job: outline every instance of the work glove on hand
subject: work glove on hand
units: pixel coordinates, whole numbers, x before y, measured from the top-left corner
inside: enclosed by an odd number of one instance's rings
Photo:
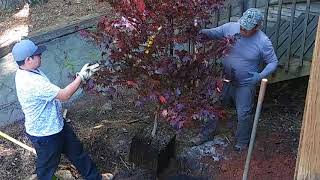
[[[260,74],[261,73],[255,72],[248,72],[251,76],[252,74],[252,76],[243,80],[241,84],[244,85],[255,85],[262,80],[262,78]]]
[[[82,81],[85,81],[89,79],[94,73],[100,69],[99,66],[99,64],[97,63],[92,65],[88,65],[90,64],[88,63],[84,65],[80,71],[80,73],[79,71],[76,75],[80,77]]]

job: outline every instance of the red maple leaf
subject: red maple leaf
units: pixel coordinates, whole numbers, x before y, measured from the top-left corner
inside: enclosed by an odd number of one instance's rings
[[[161,104],[163,104],[167,103],[167,101],[165,97],[163,96],[159,96],[159,100]]]
[[[143,14],[145,11],[145,5],[144,0],[133,0],[133,2],[136,6],[138,11],[139,11],[139,13]]]
[[[137,84],[133,81],[129,80],[125,82],[127,83],[126,84],[131,87],[135,86]]]

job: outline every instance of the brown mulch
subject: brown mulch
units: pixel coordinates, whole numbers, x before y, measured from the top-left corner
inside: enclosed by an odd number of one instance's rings
[[[261,180],[288,180],[293,179],[294,175],[295,166],[296,160],[295,158],[296,154],[292,150],[290,143],[293,139],[285,133],[273,133],[269,134],[260,132],[260,133],[256,140],[255,148],[253,152],[250,164],[249,175],[248,179]],[[224,179],[241,180],[242,178],[247,152],[238,153],[231,151],[227,153],[228,159],[217,163],[217,167],[216,176],[217,179]]]

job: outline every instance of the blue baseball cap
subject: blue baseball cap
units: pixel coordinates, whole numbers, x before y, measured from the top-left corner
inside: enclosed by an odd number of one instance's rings
[[[252,30],[257,25],[263,21],[263,16],[259,9],[254,8],[250,8],[244,12],[242,17],[240,18],[238,22],[239,22],[241,27],[247,30]]]
[[[25,39],[27,40],[22,40],[14,45],[13,50],[12,48],[12,53],[13,57],[16,62],[23,61],[27,58],[35,55],[39,55],[45,51],[46,50],[46,46],[38,46],[34,44],[31,40]]]

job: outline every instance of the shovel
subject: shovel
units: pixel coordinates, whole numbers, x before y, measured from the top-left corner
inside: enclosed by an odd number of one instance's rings
[[[255,114],[253,126],[251,134],[250,144],[249,145],[247,157],[246,159],[244,171],[242,180],[246,180],[248,179],[248,175],[252,153],[255,139],[257,127],[261,110],[267,84],[268,80],[266,79],[262,79],[259,94],[258,101]]]

